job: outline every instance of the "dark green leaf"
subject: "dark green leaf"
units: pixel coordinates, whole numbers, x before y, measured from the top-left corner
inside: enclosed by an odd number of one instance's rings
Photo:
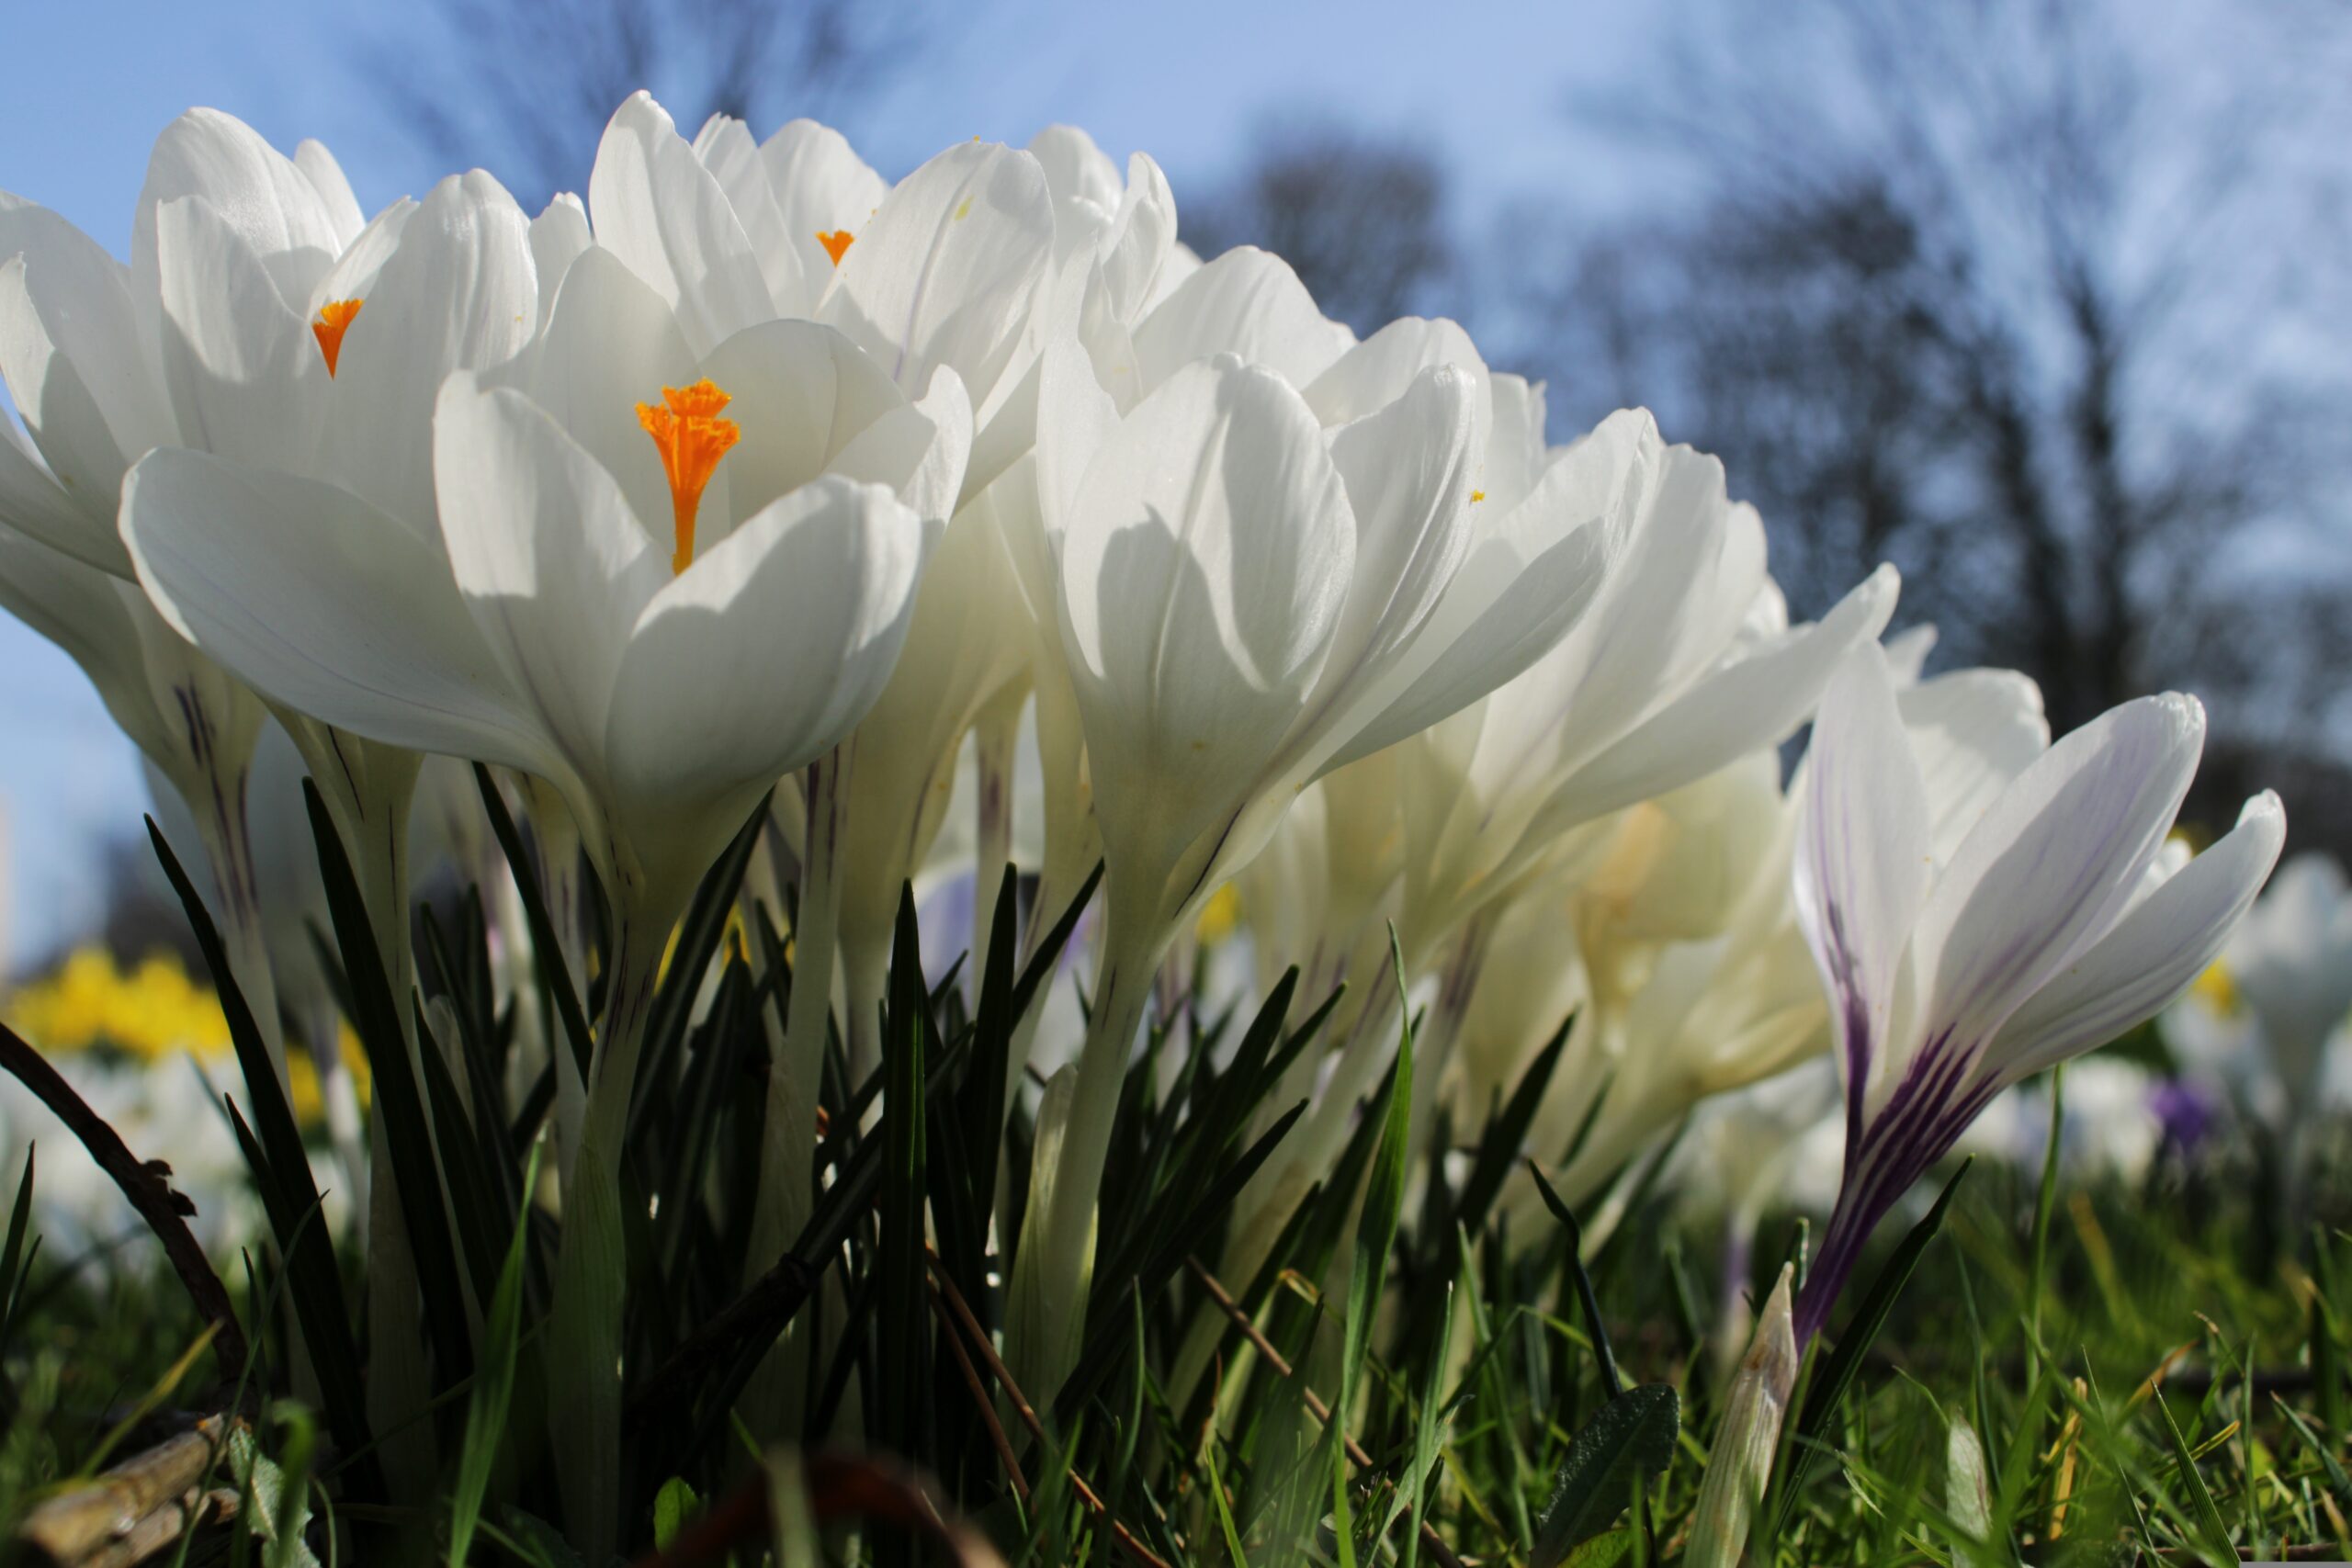
[[[1600,1534],[1620,1515],[1646,1479],[1661,1473],[1672,1459],[1679,1430],[1679,1396],[1671,1384],[1643,1384],[1616,1394],[1576,1437],[1556,1477],[1554,1492],[1530,1559],[1531,1568],[1557,1568],[1571,1549]]]

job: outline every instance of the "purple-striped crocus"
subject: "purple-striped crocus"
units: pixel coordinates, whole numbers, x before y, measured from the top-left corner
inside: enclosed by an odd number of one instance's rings
[[[1799,919],[1830,996],[1834,1046],[1845,1092],[1848,1134],[1840,1193],[1795,1312],[1800,1348],[1819,1331],[1876,1224],[1999,1091],[2027,1076],[2111,1040],[2169,1004],[2213,960],[2267,876],[2284,840],[2283,811],[2268,791],[2247,802],[2233,830],[2185,866],[2158,857],[2196,769],[2205,730],[2202,707],[2193,697],[2172,693],[2122,704],[2054,744],[2013,778],[1939,864],[1922,768],[1902,720],[1885,654],[1872,642],[1850,654],[1827,687],[1815,724],[1794,877]]]

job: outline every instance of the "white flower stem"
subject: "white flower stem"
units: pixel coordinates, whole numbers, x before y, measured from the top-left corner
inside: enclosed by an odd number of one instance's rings
[[[1075,1363],[1084,1325],[1093,1265],[1095,1213],[1115,1113],[1136,1032],[1142,1021],[1159,962],[1172,934],[1165,926],[1114,907],[1107,920],[1103,961],[1088,1032],[1079,1058],[1074,1100],[1065,1134],[1049,1169],[1044,1139],[1031,1190],[1051,1192],[1046,1204],[1033,1204],[1032,1227],[1022,1237],[1008,1321],[1036,1325],[1020,1336],[1028,1343],[1009,1344],[1024,1393],[1041,1407],[1055,1396]]]
[[[205,768],[182,793],[196,821],[216,890],[215,918],[231,973],[251,1012],[277,1075],[281,1093],[291,1093],[283,1035],[270,958],[259,905],[252,840],[244,800],[249,759],[237,761],[232,770]]]
[[[995,907],[1002,877],[1012,854],[1013,767],[1022,701],[992,701],[978,716],[973,728],[976,768],[976,845],[972,935],[966,974],[966,995],[976,1008],[989,957]]]
[[[797,916],[793,933],[793,981],[783,1039],[771,1066],[760,1178],[750,1252],[744,1261],[746,1278],[755,1278],[772,1265],[805,1225],[814,1206],[809,1177],[840,932],[841,888],[839,877],[843,811],[841,755],[837,752],[810,766],[805,778],[808,815]]]
[[[557,1451],[560,1488],[570,1532],[591,1562],[608,1562],[618,1549],[623,1320],[626,1261],[618,1177],[629,1100],[669,923],[625,908],[616,914],[609,990],[598,1028],[584,1129],[563,1181],[563,1215],[549,1334],[549,1428]]]

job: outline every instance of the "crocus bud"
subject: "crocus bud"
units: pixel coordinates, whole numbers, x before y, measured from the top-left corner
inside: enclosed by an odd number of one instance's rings
[[[1784,1266],[1735,1377],[1702,1483],[1684,1562],[1686,1568],[1734,1568],[1745,1550],[1752,1516],[1769,1481],[1798,1363],[1792,1309],[1792,1266]]]
[[[1945,1512],[1954,1527],[1970,1545],[1985,1543],[1992,1538],[1992,1515],[1986,1460],[1981,1441],[1972,1425],[1962,1416],[1955,1413],[1951,1419],[1948,1437]]]

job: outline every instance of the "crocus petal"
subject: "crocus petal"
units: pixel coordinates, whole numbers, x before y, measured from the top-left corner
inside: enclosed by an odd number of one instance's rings
[[[693,352],[703,355],[733,333],[774,315],[774,306],[750,242],[719,185],[676,131],[671,118],[645,91],[638,91],[617,109],[601,140],[589,186],[588,205],[597,243],[614,252],[675,309]]]
[[[1109,241],[1100,261],[1107,308],[1114,319],[1126,323],[1141,318],[1175,243],[1178,218],[1171,189],[1162,169],[1148,155],[1138,152],[1130,157],[1125,194],[1113,218]]]
[[[630,638],[613,694],[606,747],[613,784],[621,797],[681,814],[746,785],[763,788],[836,745],[881,694],[904,637],[930,531],[885,488],[827,476],[776,500],[661,590],[647,605]]]
[[[1545,437],[1546,402],[1543,386],[1513,374],[1492,374],[1488,379],[1494,416],[1484,485],[1490,504],[1513,507],[1533,489],[1547,462]]]
[[[1272,367],[1295,386],[1308,386],[1352,344],[1352,333],[1323,317],[1305,286],[1285,261],[1246,245],[1230,250],[1192,274],[1135,329],[1135,343],[1145,391],[1157,387],[1184,365],[1225,352]]]
[[[1078,490],[1095,456],[1120,423],[1120,410],[1098,379],[1085,351],[1068,338],[1057,337],[1047,343],[1041,360],[1035,466],[1037,521],[1047,539],[1057,539],[1069,529]]]
[[[1988,1043],[2012,1011],[2109,931],[2137,890],[2143,872],[2162,843],[2192,778],[2204,734],[2203,709],[2192,697],[2170,694],[2123,704],[2064,738],[2018,777],[1963,839],[1921,910],[1913,941],[1922,961],[1923,1036],[1951,1035],[1963,1050]]]
[[[725,195],[756,256],[771,299],[784,314],[803,314],[820,290],[812,288],[802,247],[793,242],[757,143],[742,120],[729,116],[714,115],[707,121],[693,141],[693,150]]]
[[[103,521],[79,508],[11,421],[0,415],[0,523],[77,560],[105,570],[91,555],[112,560],[116,552],[107,549]],[[0,293],[7,288],[5,277],[0,277]]]
[[[414,216],[421,204],[405,197],[388,207],[366,225],[314,287],[306,303],[289,300],[307,323],[315,321],[329,303],[372,297],[383,265],[397,248],[409,220]]]
[[[874,355],[903,389],[927,387],[937,366],[953,366],[977,404],[984,407],[1016,348],[1025,311],[1046,270],[1053,240],[1052,207],[1043,171],[1030,155],[1003,146],[974,142],[955,146],[930,160],[893,188],[843,256],[818,314]]]
[[[95,513],[111,508],[125,467],[149,447],[174,440],[176,429],[144,353],[123,267],[70,223],[40,207],[0,193],[0,373],[35,444],[63,485]],[[76,554],[105,551],[93,543]]]
[[[1603,519],[1584,519],[1559,534],[1541,524],[1479,539],[1453,577],[1420,639],[1435,654],[1378,714],[1324,766],[1328,770],[1371,756],[1456,714],[1517,677],[1577,624],[1599,597],[1616,539]]]
[[[884,416],[907,408],[909,400],[869,355],[839,331],[813,321],[777,319],[729,337],[706,358],[699,371],[731,395],[726,416],[738,422],[744,437],[722,466],[734,514],[746,517],[824,472],[852,441]]]
[[[435,423],[435,476],[444,537],[456,581],[495,658],[570,760],[583,769],[601,753],[609,699],[629,629],[670,577],[668,557],[633,516],[613,477],[541,411],[513,390],[478,391],[471,377],[459,374],[443,390]]]
[[[921,519],[944,523],[955,513],[972,443],[972,415],[969,400],[953,368],[944,366],[934,374],[933,386],[922,401],[892,411],[859,434],[831,461],[831,471],[853,479],[885,484]]]
[[[1885,654],[1873,638],[1844,656],[1822,697],[1809,751],[1794,874],[1796,915],[1830,997],[1833,1039],[1849,1096],[1857,1100],[1891,1059],[1888,1032],[1905,942],[1930,878],[1928,820],[1923,782],[1900,716]]]
[[[576,258],[566,273],[544,332],[506,370],[483,378],[487,383],[520,389],[618,481],[635,517],[650,527],[662,529],[671,514],[671,492],[659,451],[647,435],[635,410],[639,402],[658,402],[665,387],[685,387],[697,377],[694,357],[669,304],[610,251],[594,245]],[[705,495],[705,506],[714,519],[724,518],[731,464],[752,454],[738,450],[722,465]]]
[[[1939,864],[1948,863],[1962,839],[1999,794],[2048,748],[2050,738],[2040,689],[2030,678],[2012,671],[1979,669],[1955,671],[1900,692],[1897,700],[1925,786],[1930,817],[1930,851]],[[1901,681],[1898,651],[1888,649],[1889,666]]]
[[[328,147],[314,139],[306,139],[297,145],[293,161],[318,196],[321,212],[339,244],[346,247],[364,228],[367,221],[346,175]]]
[[[345,226],[357,206],[347,201],[349,187],[329,194],[293,159],[288,159],[244,123],[217,109],[197,108],[186,112],[160,135],[153,150],[133,223],[132,273],[141,302],[153,298],[156,269],[156,214],[164,205],[188,195],[202,197],[246,240],[290,306],[308,299],[316,282],[356,231],[357,225]]]
[[[1882,566],[1815,624],[1790,634],[1777,645],[1737,660],[1713,673],[1598,755],[1547,803],[1537,830],[1552,833],[1677,787],[1747,751],[1785,739],[1804,720],[1845,653],[1863,641],[1874,642],[1894,610],[1900,580],[1892,566]]]
[[[437,547],[350,493],[331,485],[185,449],[163,449],[141,462],[126,483],[122,525],[143,589],[176,630],[253,687],[301,714],[389,744],[513,765],[544,775],[559,765],[478,633]]]
[[[1069,504],[1061,558],[1062,630],[1082,712],[1106,840],[1119,834],[1157,839],[1135,851],[1144,864],[1189,840],[1238,802],[1280,746],[1325,661],[1351,577],[1354,526],[1342,480],[1328,457],[1319,426],[1296,392],[1275,374],[1224,357],[1182,369],[1109,434]],[[1133,775],[1114,786],[1106,777],[1114,770]]]
[[[794,314],[812,314],[833,276],[837,265],[820,236],[839,233],[862,234],[890,190],[888,183],[858,156],[842,133],[813,120],[800,118],[784,125],[761,145],[760,153],[788,239],[797,253],[805,294],[795,299],[777,299],[778,309]]]
[[[1057,229],[1062,212],[1071,208],[1090,208],[1099,222],[1107,222],[1125,195],[1117,166],[1083,129],[1057,123],[1039,131],[1027,145],[1027,151],[1038,161],[1057,209]]]
[[[1331,458],[1345,483],[1355,525],[1353,568],[1325,671],[1309,701],[1326,725],[1338,724],[1322,750],[1327,756],[1396,694],[1398,660],[1410,656],[1470,546],[1469,499],[1476,454],[1477,384],[1469,370],[1441,364],[1420,372],[1394,401],[1331,434]]]
[[[328,473],[355,492],[428,537],[435,527],[432,421],[436,397],[450,373],[490,369],[509,361],[529,339],[537,315],[536,272],[529,245],[528,220],[503,186],[483,172],[441,181],[401,229],[398,243],[343,340],[336,373],[329,388],[323,438]]]
[[[570,193],[558,193],[530,225],[530,243],[537,282],[540,324],[543,328],[552,310],[561,284],[573,262],[594,243],[585,210],[579,197]]]
[[[311,460],[328,372],[310,325],[283,300],[248,242],[200,197],[183,197],[167,204],[157,213],[157,246],[163,315],[161,346],[164,374],[185,444],[237,460],[289,468]]]
[[[2216,959],[2277,861],[2285,837],[2284,813],[2276,795],[2267,791],[2247,802],[2233,829],[2155,889],[2104,937],[2013,1012],[1990,1048],[1979,1071],[2006,1084],[2109,1041],[2169,1005]]]
[[[1368,416],[1396,400],[1418,375],[1434,365],[1457,366],[1473,378],[1475,394],[1477,448],[1483,453],[1493,413],[1487,365],[1466,332],[1449,319],[1402,318],[1350,348],[1302,390],[1309,405],[1327,426],[1339,425]]]
[[[1646,415],[1628,412],[1611,416],[1593,438],[1562,449],[1538,482],[1479,536],[1451,582],[1424,637],[1436,657],[1329,766],[1340,766],[1419,732],[1518,677],[1566,637],[1596,602],[1621,542],[1626,470],[1649,427]],[[1481,506],[1500,505],[1491,491]]]
[[[175,739],[165,731],[148,690],[139,641],[125,598],[138,599],[137,587],[36,540],[0,526],[0,610],[6,610],[69,655],[87,674],[111,715],[141,751],[152,757],[168,756]]]

